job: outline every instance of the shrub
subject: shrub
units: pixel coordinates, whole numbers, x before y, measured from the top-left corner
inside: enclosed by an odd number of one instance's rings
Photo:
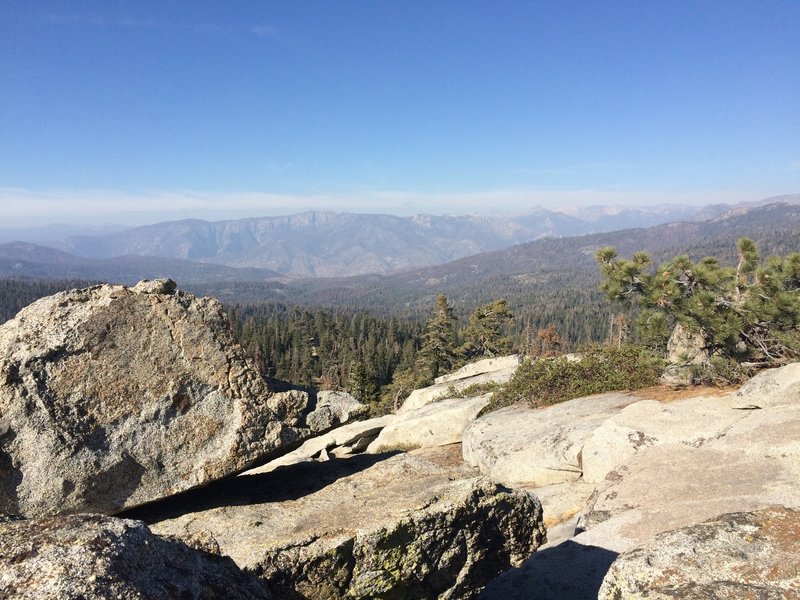
[[[656,385],[664,365],[644,348],[632,345],[613,346],[590,345],[579,350],[579,360],[574,360],[567,357],[545,358],[534,361],[526,360],[519,368],[509,383],[495,393],[489,408],[493,410],[524,400],[535,406],[544,406],[583,396],[614,390],[627,390]]]

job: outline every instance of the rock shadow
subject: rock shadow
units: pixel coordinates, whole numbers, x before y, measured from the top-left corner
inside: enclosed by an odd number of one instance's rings
[[[398,453],[363,454],[344,459],[332,459],[324,462],[310,461],[280,467],[270,472],[229,477],[212,483],[204,487],[191,490],[119,513],[118,517],[141,520],[147,523],[153,523],[182,516],[186,514],[228,506],[237,506],[280,502],[298,499],[318,491],[340,479],[368,469],[374,465]]]
[[[556,546],[537,552],[520,567],[505,572],[489,583],[478,597],[482,600],[509,600],[535,598],[539,600],[585,600],[596,597],[603,580],[611,565],[617,557],[618,553],[599,547],[581,544],[568,540]]]

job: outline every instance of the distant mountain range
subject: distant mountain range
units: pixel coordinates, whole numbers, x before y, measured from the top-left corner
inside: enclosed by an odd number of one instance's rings
[[[539,302],[564,303],[562,298],[596,293],[598,274],[593,257],[597,248],[614,244],[624,257],[643,249],[660,261],[680,253],[688,253],[694,258],[712,254],[732,265],[735,260],[735,240],[744,235],[756,240],[764,256],[800,251],[800,204],[777,203],[764,206],[726,207],[725,212],[711,219],[668,223],[646,228],[638,228],[568,237],[540,239],[490,252],[483,252],[445,263],[396,273],[324,278],[293,278],[268,269],[244,268],[174,258],[129,256],[101,259],[80,257],[50,248],[19,242],[0,244],[0,277],[68,278],[133,283],[142,278],[171,277],[183,288],[199,294],[213,295],[227,302],[274,300],[290,303],[323,306],[340,306],[412,314],[431,303],[437,293],[444,292],[458,305],[472,305],[502,296],[519,305],[537,306]]]
[[[122,257],[161,257],[228,267],[253,269],[247,279],[261,276],[261,269],[291,277],[336,277],[378,273],[389,274],[446,263],[453,260],[549,237],[558,238],[652,226],[675,221],[699,221],[722,215],[734,208],[726,205],[700,207],[680,205],[663,205],[652,207],[589,207],[565,211],[539,209],[513,216],[446,216],[418,215],[408,218],[376,214],[361,214],[314,211],[289,216],[253,218],[213,222],[190,219],[132,228],[73,233],[65,226],[52,226],[22,230],[0,229],[0,240],[24,241],[48,246],[84,259],[116,259]],[[737,208],[743,210],[772,201],[800,203],[800,195],[770,199]],[[221,270],[215,275],[225,279],[231,274]],[[187,265],[174,262],[176,268],[186,270]]]
[[[455,304],[474,305],[505,296],[512,303],[541,301],[539,290],[556,287],[576,293],[596,292],[599,274],[593,254],[604,246],[616,246],[621,256],[629,257],[639,249],[648,252],[656,264],[680,254],[687,254],[696,260],[704,256],[716,256],[726,264],[734,265],[736,261],[735,241],[744,236],[756,241],[762,257],[800,252],[800,204],[775,203],[762,206],[738,207],[712,219],[669,223],[647,228],[638,228],[570,237],[542,239],[491,252],[482,253],[442,264],[389,275],[370,275],[341,278],[311,279],[288,282],[284,288],[274,288],[274,299],[312,305],[338,305],[368,309],[380,307],[390,312],[418,310],[420,306],[432,304],[437,293],[444,292]],[[236,299],[256,299],[243,287],[239,287]],[[203,288],[204,292],[224,297],[226,290],[212,287]]]

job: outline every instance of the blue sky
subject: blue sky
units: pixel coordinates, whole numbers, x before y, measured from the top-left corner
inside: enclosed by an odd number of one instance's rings
[[[56,221],[142,223],[189,216],[209,219],[291,213],[312,208],[401,214],[519,211],[539,205],[737,202],[800,190],[800,1],[705,2],[623,1],[596,2],[360,1],[212,2],[208,1],[54,2],[0,0],[0,208],[8,225]]]

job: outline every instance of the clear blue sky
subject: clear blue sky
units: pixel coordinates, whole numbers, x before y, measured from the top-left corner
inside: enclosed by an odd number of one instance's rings
[[[212,218],[294,212],[310,208],[394,213],[517,210],[546,205],[757,200],[775,194],[800,192],[800,4],[797,0],[736,2],[588,1],[341,1],[229,2],[213,1],[50,2],[0,0],[0,208],[7,224],[53,221],[152,222],[185,215]]]

